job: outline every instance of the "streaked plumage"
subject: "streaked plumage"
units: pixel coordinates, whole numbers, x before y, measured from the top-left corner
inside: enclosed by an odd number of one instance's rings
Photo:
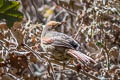
[[[86,55],[81,52],[80,51],[80,46],[78,42],[73,39],[73,38],[67,35],[56,31],[56,28],[61,26],[59,26],[60,24],[60,22],[51,21],[50,23],[49,21],[43,29],[41,37],[41,45],[44,51],[49,52],[51,52],[53,55],[54,59],[62,61],[71,59],[72,58],[76,59],[80,62],[84,64],[86,64],[90,62],[91,62],[95,63],[93,59]]]

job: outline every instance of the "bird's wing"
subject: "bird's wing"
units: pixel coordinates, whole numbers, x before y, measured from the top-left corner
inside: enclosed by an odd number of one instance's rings
[[[47,34],[45,35],[47,36],[43,37],[43,43],[46,44],[50,44],[54,46],[59,46],[68,48],[72,49],[76,49],[79,45],[74,39],[69,36],[62,33],[56,32],[52,32]]]
[[[46,38],[48,37],[42,39],[46,39],[42,42],[45,44],[46,44],[50,45],[48,44],[55,46],[64,47],[69,49],[65,50],[67,51],[67,53],[75,58],[85,65],[86,65],[92,62],[92,63],[96,63],[95,62],[93,59],[79,51],[75,50],[75,49],[72,44],[70,44],[71,39],[70,41],[69,38],[63,38],[59,36],[53,36],[55,37],[50,37]],[[73,43],[74,43],[74,42],[73,41]],[[75,42],[75,44],[76,44],[76,43]]]
[[[76,47],[79,47],[79,44],[72,38],[64,34],[55,32],[51,32],[53,33],[48,33],[43,39],[43,43],[46,44],[50,45],[49,44],[58,47],[56,46],[68,48],[66,50],[68,54],[72,56],[78,60],[82,63],[86,65],[92,62],[92,63],[96,63],[95,62],[93,59],[79,51],[76,50]]]

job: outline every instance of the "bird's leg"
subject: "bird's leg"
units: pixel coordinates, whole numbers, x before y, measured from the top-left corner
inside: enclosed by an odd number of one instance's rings
[[[66,65],[65,61],[63,61],[63,71],[65,69],[65,65]],[[64,57],[66,56],[64,52],[63,55],[64,53],[63,57],[66,58]]]
[[[66,52],[65,52],[63,56],[65,59],[64,61],[63,59],[63,69],[65,69],[65,66],[70,64],[71,63],[73,62],[70,62],[74,60],[70,58],[70,55],[69,58]]]
[[[64,60],[63,63],[63,71],[65,69],[65,65],[66,65]]]
[[[68,62],[70,61],[65,61],[68,59],[69,60],[68,56],[66,52],[66,50],[64,54],[63,52],[63,58],[64,56],[65,60],[63,60],[63,69],[65,69],[65,66],[70,63]]]

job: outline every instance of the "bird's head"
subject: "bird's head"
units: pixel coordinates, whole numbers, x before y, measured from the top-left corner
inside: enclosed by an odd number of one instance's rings
[[[60,29],[60,27],[62,23],[60,22],[53,21],[49,21],[44,27],[43,25],[43,29],[44,29],[48,31],[58,31],[56,30]]]

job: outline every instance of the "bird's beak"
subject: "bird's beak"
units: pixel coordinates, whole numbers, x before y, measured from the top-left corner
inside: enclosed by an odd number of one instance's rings
[[[61,25],[66,24],[66,22],[60,22],[58,25],[58,26]]]

